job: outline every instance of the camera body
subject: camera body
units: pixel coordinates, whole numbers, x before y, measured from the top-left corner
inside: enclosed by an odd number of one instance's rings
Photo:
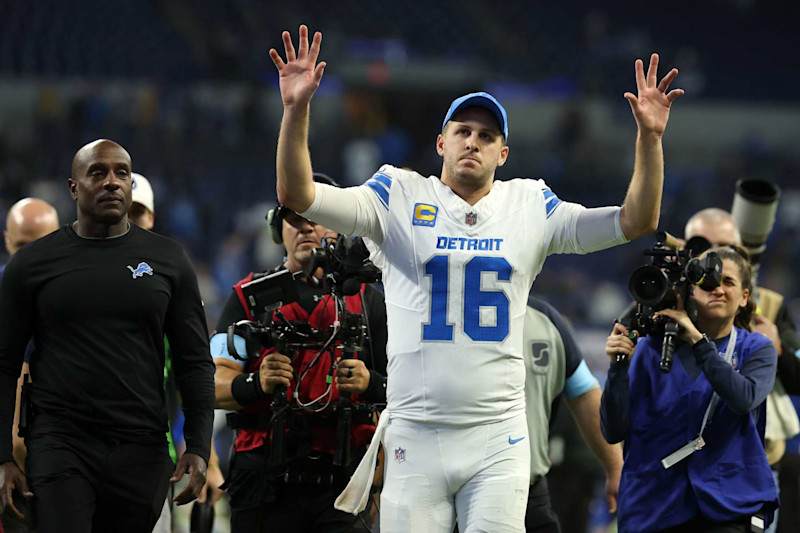
[[[323,282],[327,290],[340,295],[353,295],[358,292],[362,283],[373,283],[381,280],[381,271],[369,261],[369,252],[361,238],[340,235],[336,238],[324,240],[322,248],[318,248],[312,251],[310,263],[306,270],[306,274],[311,275],[316,271],[321,268],[323,272]]]
[[[720,284],[722,268],[721,262],[715,252],[707,254],[701,258],[700,255],[710,247],[710,243],[702,237],[694,237],[688,241],[683,249],[678,248],[678,243],[665,232],[657,232],[655,247],[643,251],[644,255],[651,258],[651,263],[638,268],[631,273],[628,283],[629,292],[636,302],[636,312],[631,318],[629,329],[636,330],[642,335],[657,333],[663,333],[665,321],[653,316],[659,310],[677,307],[679,299],[685,303],[689,301],[691,285],[696,285],[705,290],[711,290]]]
[[[671,322],[665,317],[654,315],[657,311],[677,307],[679,302],[683,302],[689,315],[693,319],[693,310],[689,304],[691,287],[695,285],[705,290],[711,290],[721,283],[722,267],[721,261],[714,251],[701,256],[710,246],[709,242],[701,237],[691,238],[682,249],[681,242],[670,236],[665,232],[657,232],[655,247],[644,251],[644,255],[651,258],[651,264],[639,267],[630,275],[628,285],[630,293],[636,302],[620,321],[630,332],[636,331],[641,336],[652,334],[663,335],[661,358],[659,365],[661,371],[666,373],[671,370],[676,341],[679,331],[677,324]],[[618,361],[624,360],[624,356],[618,355]]]

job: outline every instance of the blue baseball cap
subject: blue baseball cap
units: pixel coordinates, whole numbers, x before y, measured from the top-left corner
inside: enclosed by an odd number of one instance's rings
[[[491,95],[485,92],[475,92],[459,97],[452,102],[442,124],[442,132],[447,123],[460,111],[469,107],[480,107],[489,110],[496,118],[507,143],[508,140],[508,128],[507,115],[506,111],[500,103]]]

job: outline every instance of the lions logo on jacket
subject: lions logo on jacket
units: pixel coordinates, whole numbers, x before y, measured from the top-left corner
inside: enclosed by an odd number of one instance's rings
[[[135,279],[138,277],[142,277],[146,274],[152,276],[154,271],[146,262],[140,262],[135,269],[131,265],[127,265],[127,267],[132,273],[132,278]]]

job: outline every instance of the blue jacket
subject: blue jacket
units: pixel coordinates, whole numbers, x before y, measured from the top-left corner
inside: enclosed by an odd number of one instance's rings
[[[732,521],[763,511],[771,515],[778,504],[777,492],[764,450],[765,400],[774,383],[777,355],[772,343],[764,336],[737,328],[737,340],[732,363],[727,363],[723,357],[729,337],[693,347],[683,342],[676,350],[672,372],[665,374],[658,369],[662,337],[646,337],[639,342],[629,368],[621,364],[612,364],[601,402],[601,426],[606,439],[612,443],[624,440],[624,463],[620,485],[618,508],[619,531],[643,532],[667,528],[687,521],[699,514],[712,521]],[[664,469],[660,461],[698,436],[705,412],[715,390],[721,399],[704,432],[705,447],[668,469]]]

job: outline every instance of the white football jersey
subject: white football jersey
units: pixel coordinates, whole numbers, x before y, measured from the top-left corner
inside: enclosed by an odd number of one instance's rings
[[[488,195],[471,206],[436,177],[426,178],[417,173],[385,165],[363,186],[343,190],[317,184],[317,199],[303,215],[346,234],[364,235],[374,263],[383,271],[388,323],[388,407],[395,417],[420,422],[459,425],[470,425],[501,421],[524,411],[523,324],[529,290],[549,253],[585,253],[625,242],[619,224],[618,207],[589,210],[580,205],[561,201],[542,180],[522,179],[495,181]],[[596,226],[581,234],[590,241],[584,248],[578,243],[578,216],[590,211],[599,216],[584,220],[584,226]]]
[[[386,165],[367,182],[385,212],[384,237],[379,247],[369,241],[373,261],[383,272],[389,330],[388,345],[388,408],[399,418],[445,424],[468,425],[501,420],[523,411],[525,374],[522,336],[528,293],[549,252],[580,252],[574,241],[574,211],[556,197],[541,180],[517,179],[508,182],[496,181],[487,196],[471,206],[435,177],[426,178],[412,171],[402,170]]]

